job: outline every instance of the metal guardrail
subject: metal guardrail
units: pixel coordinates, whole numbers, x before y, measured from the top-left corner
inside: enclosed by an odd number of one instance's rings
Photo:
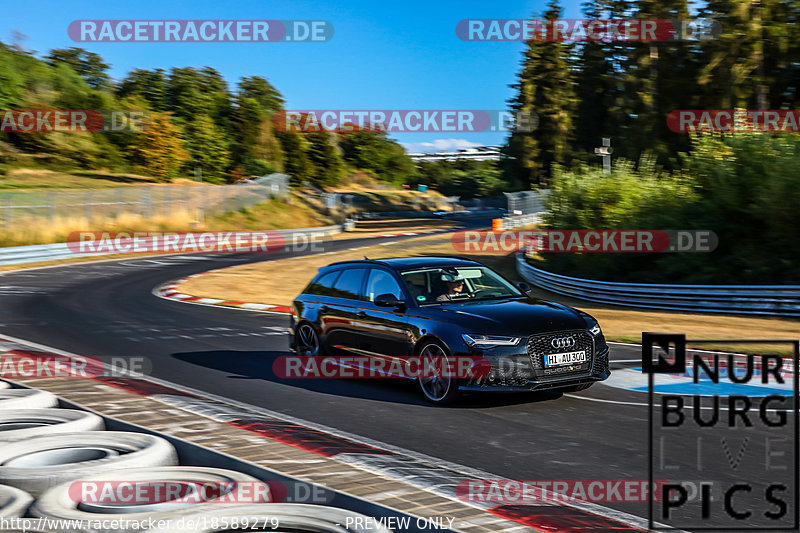
[[[67,243],[34,245],[0,248],[0,265],[9,265],[48,261],[87,257],[96,257],[100,255],[118,255],[116,254],[78,253],[70,249]],[[330,235],[338,233],[343,229],[341,225],[281,230],[269,230],[278,232],[287,240],[299,235],[308,236]]]
[[[575,278],[549,272],[534,267],[526,261],[524,253],[517,253],[517,271],[526,282],[555,293],[590,301],[631,307],[715,313],[732,313],[736,314],[800,316],[800,285],[697,285],[647,284],[608,282]]]
[[[460,220],[482,218],[488,219],[503,216],[505,211],[497,209],[485,209],[487,210],[473,211],[466,210],[454,211],[404,211],[366,212],[358,213],[356,218],[363,219],[386,218],[416,218]]]

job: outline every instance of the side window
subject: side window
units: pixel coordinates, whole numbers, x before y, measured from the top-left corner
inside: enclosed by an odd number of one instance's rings
[[[412,299],[421,303],[435,299],[431,294],[429,278],[429,272],[424,271],[422,272],[414,272],[402,274],[402,276],[411,295]]]
[[[391,274],[381,269],[371,269],[366,287],[365,296],[368,301],[373,302],[376,297],[383,294],[393,294],[397,299],[401,300],[405,299],[403,292],[399,284]]]
[[[334,296],[351,299],[362,300],[361,287],[367,269],[361,268],[345,269],[341,271],[341,274],[334,284]]]
[[[306,294],[330,296],[335,296],[333,286],[341,271],[334,271],[322,275],[315,280],[308,286],[304,292]]]

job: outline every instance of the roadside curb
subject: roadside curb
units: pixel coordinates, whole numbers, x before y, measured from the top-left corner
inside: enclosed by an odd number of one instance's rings
[[[158,287],[152,293],[163,298],[184,302],[214,306],[243,309],[248,310],[287,314],[291,313],[291,308],[287,306],[263,304],[220,299],[199,297],[183,293],[178,289],[179,285],[193,278],[195,278],[215,270],[201,273],[174,280]]]
[[[211,270],[177,279],[156,287],[153,291],[154,295],[163,298],[182,302],[195,304],[239,309],[262,312],[291,314],[291,306],[277,305],[202,297],[183,293],[178,287],[189,280],[209,273],[227,269],[232,267],[225,267],[219,269]],[[428,235],[453,231],[449,228],[445,230],[433,230],[413,232],[403,232],[374,235],[366,238],[385,238]],[[373,245],[351,248],[350,250],[369,247]]]

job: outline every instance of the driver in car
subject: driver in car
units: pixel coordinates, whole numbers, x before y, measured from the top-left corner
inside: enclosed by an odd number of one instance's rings
[[[446,292],[440,295],[436,299],[436,301],[441,302],[449,301],[459,296],[464,294],[465,283],[462,276],[445,273],[441,277],[442,281],[444,281],[446,286]]]

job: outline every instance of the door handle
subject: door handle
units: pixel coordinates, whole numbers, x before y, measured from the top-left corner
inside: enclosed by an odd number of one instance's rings
[[[366,312],[362,311],[359,311],[356,316],[361,319],[363,319],[367,318],[367,316]]]

